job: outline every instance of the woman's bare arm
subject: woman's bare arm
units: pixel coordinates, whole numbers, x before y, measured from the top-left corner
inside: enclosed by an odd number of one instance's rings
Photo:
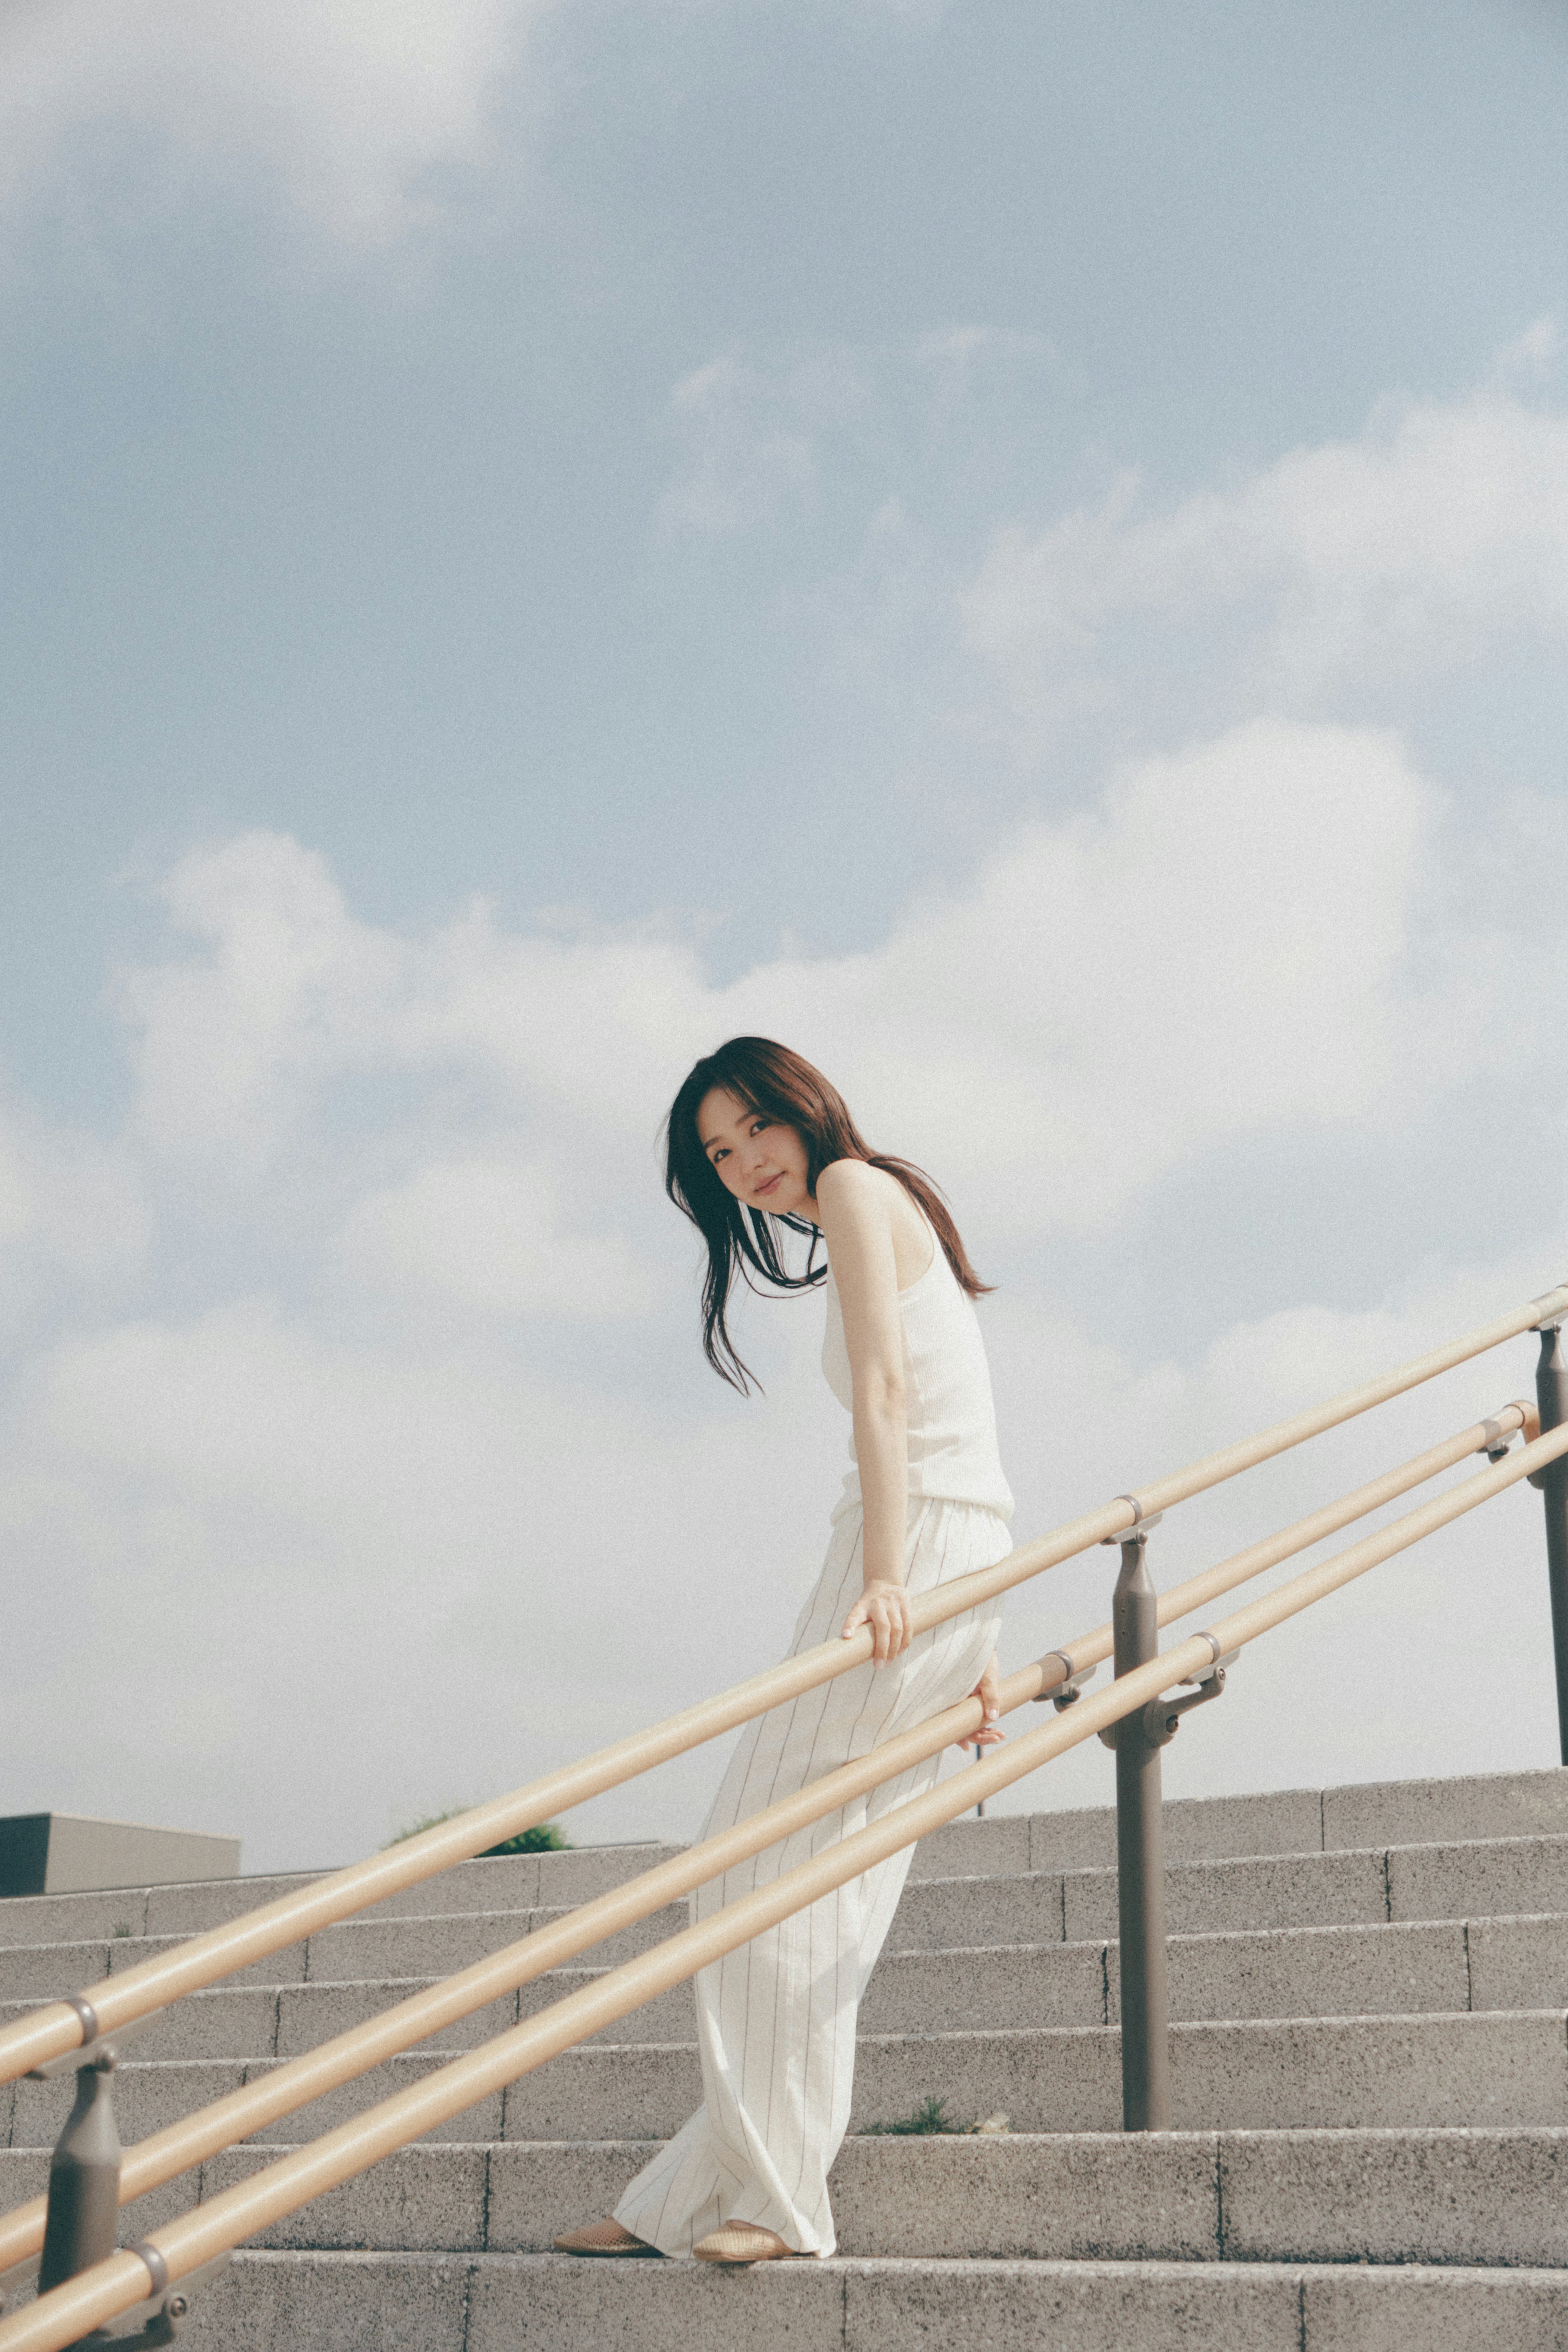
[[[910,1636],[909,1603],[904,1586],[908,1480],[904,1350],[892,1218],[882,1175],[859,1161],[845,1160],[823,1170],[816,1188],[816,1201],[840,1297],[852,1384],[852,1421],[863,1507],[862,1594],[843,1628],[846,1638],[865,1622],[873,1631],[874,1657],[879,1664],[907,1647]]]

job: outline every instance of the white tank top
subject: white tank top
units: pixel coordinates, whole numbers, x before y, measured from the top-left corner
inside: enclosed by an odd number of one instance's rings
[[[1000,1464],[988,1368],[974,1304],[959,1285],[934,1233],[933,1258],[925,1272],[898,1295],[903,1331],[910,1496],[937,1497],[981,1505],[1009,1519],[1014,1503]],[[821,1367],[834,1395],[852,1411],[852,1378],[837,1287],[830,1266],[826,1286],[827,1316]],[[849,1448],[852,1465],[833,1518],[862,1500],[852,1430]]]

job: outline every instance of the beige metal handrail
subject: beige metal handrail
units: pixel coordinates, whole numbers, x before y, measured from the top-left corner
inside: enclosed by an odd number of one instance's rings
[[[337,1871],[79,1992],[102,2035],[121,2028],[308,1935],[485,1852],[487,1848],[858,1666],[871,1656],[872,1636],[864,1629],[852,1640],[821,1644],[715,1697],[358,1864]],[[1132,1496],[1122,1496],[1010,1554],[1001,1561],[916,1600],[910,1613],[915,1633],[946,1622],[1150,1517],[1412,1389],[1568,1309],[1567,1284],[1437,1349],[1197,1462]],[[0,2084],[82,2045],[90,2037],[88,2023],[73,2002],[56,2001],[0,2032]]]
[[[1532,1402],[1518,1401],[1296,1522],[1159,1595],[1156,1619],[1163,1627],[1311,1547],[1478,1452],[1491,1452],[1497,1444],[1521,1431],[1529,1443],[1541,1435],[1538,1409]],[[1065,1645],[1061,1654],[1069,1659],[1074,1675],[1113,1655],[1113,1632],[1108,1623],[1089,1636]]]
[[[149,2234],[141,2252],[120,2251],[0,2324],[0,2352],[57,2352],[144,2299],[156,2264],[158,2288],[189,2275],[276,2221],[516,2080],[1021,1777],[1155,1699],[1437,1529],[1568,1454],[1567,1423],[1494,1465],[1116,1681],[1103,1692],[846,1839],[500,2035]],[[977,1700],[947,1712],[977,1723]]]
[[[256,2133],[622,1929],[962,1738],[978,1720],[973,1702],[966,1701],[807,1785],[802,1790],[657,1866],[292,2060],[127,2149],[120,2172],[120,2203],[128,2204],[207,2158]],[[1535,1407],[1517,1402],[1162,1596],[1159,1619],[1168,1623],[1321,1540],[1462,1460],[1524,1431],[1537,1434]],[[1005,1714],[1052,1692],[1111,1654],[1113,1633],[1107,1624],[1003,1679],[998,1711]],[[40,2250],[47,2200],[39,2196],[0,2219],[0,2277]]]

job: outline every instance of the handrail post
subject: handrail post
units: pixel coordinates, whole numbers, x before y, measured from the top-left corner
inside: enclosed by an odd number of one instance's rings
[[[78,2051],[45,2063],[31,2078],[49,2080],[71,2071],[77,2079],[73,2107],[54,2150],[49,2169],[44,2240],[37,2283],[40,2297],[94,2269],[115,2252],[120,2207],[122,2152],[113,2111],[112,2078],[119,2058],[116,2045],[140,2030],[126,2028],[111,2041],[99,2035],[95,2013],[82,2002],[89,2039]],[[190,2294],[228,2264],[228,2250],[187,2273],[172,2293],[165,2260],[154,2243],[140,2239],[123,2250],[135,2254],[146,2266],[152,2292],[131,2310],[144,2315],[141,2328],[95,2329],[75,2340],[78,2347],[102,2345],[107,2352],[158,2352],[173,2344],[190,2308]]]
[[[1531,1481],[1542,1489],[1544,1509],[1560,1739],[1560,1759],[1568,1766],[1568,1458],[1561,1457],[1538,1472]],[[1553,1321],[1540,1328],[1541,1349],[1536,1372],[1536,1386],[1542,1434],[1558,1426],[1568,1417],[1568,1365],[1563,1357],[1561,1322]]]
[[[47,2219],[38,2286],[40,2294],[99,2263],[115,2252],[119,2216],[121,2150],[113,2112],[111,2086],[116,2057],[112,2048],[105,2047],[77,2067],[74,2105],[53,2153],[48,2176]]]
[[[1116,1760],[1121,2040],[1124,2131],[1169,2129],[1171,2117],[1160,1745],[1150,1739],[1144,1709],[1139,1709],[1113,1727]],[[1145,1564],[1149,1522],[1142,1522],[1120,1538],[1121,1565],[1112,1604],[1115,1675],[1120,1676],[1154,1659],[1158,1650],[1157,1598]]]

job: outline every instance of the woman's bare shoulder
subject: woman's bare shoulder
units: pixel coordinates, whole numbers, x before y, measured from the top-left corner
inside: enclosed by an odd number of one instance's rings
[[[875,1204],[891,1209],[893,1196],[899,1189],[894,1180],[883,1171],[858,1160],[845,1159],[830,1164],[821,1171],[816,1182],[816,1197],[821,1205],[863,1214]]]
[[[844,1159],[822,1171],[816,1182],[816,1198],[830,1248],[848,1246],[857,1235],[869,1244],[877,1235],[892,1242],[897,1261],[900,1284],[914,1278],[929,1249],[924,1220],[901,1184],[889,1173],[861,1161]]]
[[[866,1162],[852,1158],[845,1158],[830,1163],[821,1171],[817,1181],[819,1193],[824,1186],[832,1191],[875,1188],[883,1180],[882,1172]]]

